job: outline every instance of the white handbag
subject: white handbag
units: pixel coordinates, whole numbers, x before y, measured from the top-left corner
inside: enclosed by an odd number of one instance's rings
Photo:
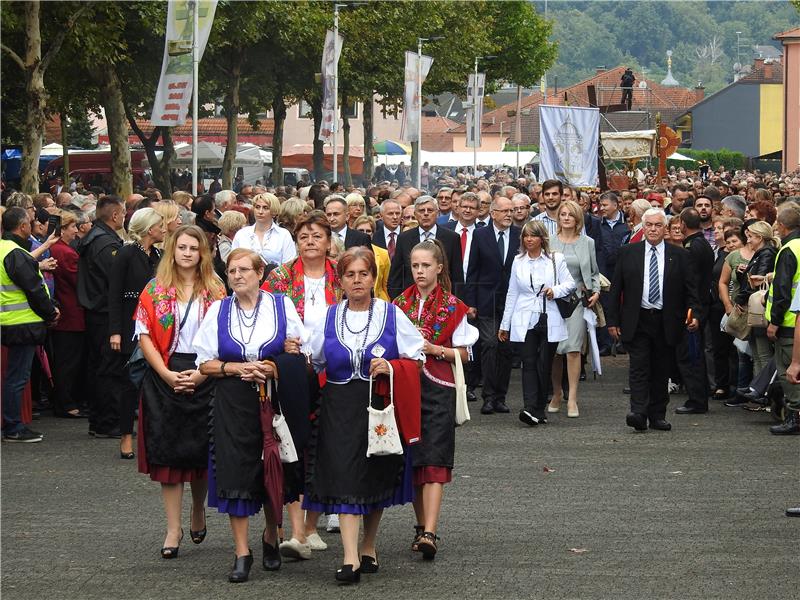
[[[454,376],[456,395],[456,402],[455,421],[456,425],[462,425],[471,419],[467,398],[467,388],[460,353],[458,348],[454,348],[455,361],[452,365]]]
[[[278,412],[273,415],[272,424],[274,433],[279,443],[279,452],[281,463],[292,463],[298,461],[298,457],[290,430],[280,407],[280,402],[278,401]],[[277,386],[274,380],[270,380],[271,384]]]
[[[387,361],[389,367],[390,389],[390,404],[382,410],[372,408],[372,394],[373,382],[371,376],[369,381],[368,422],[368,443],[366,457],[376,456],[403,455],[403,449],[395,416],[393,398],[394,394],[393,373],[393,366]]]

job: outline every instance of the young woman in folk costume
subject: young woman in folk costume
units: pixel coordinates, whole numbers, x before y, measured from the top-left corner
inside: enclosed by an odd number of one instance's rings
[[[430,560],[436,556],[438,538],[436,534],[443,493],[443,485],[451,481],[454,460],[456,391],[452,364],[458,351],[463,362],[467,361],[471,347],[479,337],[478,330],[467,322],[467,306],[452,294],[444,250],[438,241],[425,241],[415,246],[411,253],[411,268],[415,283],[393,301],[418,328],[425,339],[424,350],[426,358],[421,375],[422,440],[412,447],[414,471],[415,498],[414,505],[417,522],[412,550],[421,552],[424,558]]]
[[[161,552],[164,559],[176,558],[183,533],[181,526],[181,510],[184,482],[190,482],[192,494],[190,532],[193,543],[201,544],[206,534],[205,511],[204,507],[207,489],[208,433],[208,415],[212,386],[196,368],[192,342],[209,306],[225,295],[224,286],[213,271],[212,258],[205,234],[196,225],[181,226],[167,240],[156,275],[142,291],[136,312],[135,333],[150,368],[143,381],[139,416],[138,457],[139,471],[150,475],[151,479],[160,483],[167,520],[167,533]]]

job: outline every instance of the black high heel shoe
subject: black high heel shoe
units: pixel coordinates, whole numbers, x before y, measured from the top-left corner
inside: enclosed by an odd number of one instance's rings
[[[229,575],[228,581],[232,583],[239,583],[246,582],[249,577],[249,573],[253,563],[253,557],[251,550],[246,556],[236,556],[232,570]]]
[[[358,583],[360,582],[361,569],[353,569],[353,565],[348,564],[342,566],[335,574],[335,579],[342,585],[346,585]]]
[[[207,533],[207,527],[208,526],[204,525],[203,529],[195,531],[190,528],[190,537],[193,543],[198,544],[202,543],[206,537]],[[206,516],[204,512],[204,523],[206,523]]]
[[[132,452],[124,452],[120,451],[120,459],[127,460],[131,460],[135,458],[135,452],[131,451]]]
[[[274,546],[271,545],[264,540],[265,529],[262,533],[262,552],[263,550],[262,565],[263,569],[267,571],[276,571],[280,569],[282,563],[282,559],[279,550],[279,544],[277,540]]]
[[[180,543],[184,536],[184,532],[181,527],[181,535],[177,546],[173,547],[166,547],[166,546],[161,549],[161,554],[162,558],[167,559],[173,559],[178,557]]]
[[[374,558],[368,555],[361,555],[360,560],[361,564],[359,568],[360,573],[369,574],[377,573],[379,569],[379,565],[377,562],[377,557]]]

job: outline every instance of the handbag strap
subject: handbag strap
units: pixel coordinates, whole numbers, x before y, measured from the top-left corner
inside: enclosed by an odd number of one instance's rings
[[[390,389],[389,398],[390,396],[390,401],[389,406],[393,406],[394,387],[393,382],[393,367],[390,361],[386,360],[389,369]],[[374,376],[370,375],[369,384],[369,390],[368,409],[372,407],[373,381],[373,377]]]
[[[190,299],[187,305],[186,311],[183,317],[180,322],[179,327],[179,331],[182,330],[187,320],[193,303],[195,298],[194,294]]]
[[[554,286],[560,285],[559,284],[558,275],[554,253],[551,253],[551,259],[553,267],[554,273]]]

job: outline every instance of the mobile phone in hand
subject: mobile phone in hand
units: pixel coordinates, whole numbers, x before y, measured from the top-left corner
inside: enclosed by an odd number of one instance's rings
[[[61,217],[58,215],[50,215],[48,218],[48,226],[46,238],[48,238],[54,233],[60,236],[61,232]]]

